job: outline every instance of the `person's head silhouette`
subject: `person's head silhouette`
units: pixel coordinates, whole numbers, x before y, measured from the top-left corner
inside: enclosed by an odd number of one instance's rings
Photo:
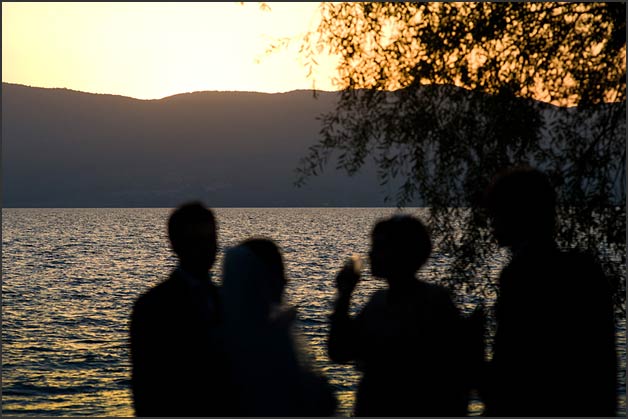
[[[215,262],[217,247],[215,218],[212,211],[199,202],[190,202],[180,206],[171,214],[168,224],[168,233],[172,249],[177,254],[182,268],[196,274],[206,274]]]
[[[268,275],[264,278],[266,279],[269,292],[270,302],[276,304],[280,303],[286,283],[287,283],[285,275],[283,261],[280,250],[272,240],[261,238],[253,238],[245,241],[241,244],[255,254],[263,263]]]
[[[412,278],[416,272],[427,260],[432,250],[432,245],[428,231],[420,220],[410,215],[397,215],[378,222],[372,232],[372,242],[370,256],[372,274],[377,277],[384,278],[391,284],[395,281],[399,281]]]
[[[538,170],[528,167],[517,167],[498,174],[486,191],[485,200],[494,234],[500,246],[506,246],[510,247],[530,241],[548,240],[553,237],[555,222],[555,210],[556,198],[554,190],[547,176]]]

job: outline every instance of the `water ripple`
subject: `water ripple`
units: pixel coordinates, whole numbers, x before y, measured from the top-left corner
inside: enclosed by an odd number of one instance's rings
[[[38,416],[129,416],[133,415],[129,386],[128,322],[132,304],[141,293],[163,280],[176,262],[168,247],[165,226],[170,209],[2,209],[2,313],[2,370],[3,414]],[[220,251],[213,276],[219,281],[223,250],[250,236],[267,236],[275,240],[282,249],[289,279],[286,292],[287,301],[299,308],[297,326],[315,366],[325,373],[336,390],[340,415],[350,415],[359,376],[354,367],[330,363],[325,349],[329,315],[334,296],[333,281],[335,273],[347,256],[356,253],[367,257],[370,230],[375,221],[396,211],[392,209],[282,209],[264,208],[260,209],[217,209]],[[368,266],[365,271],[367,278],[358,288],[351,310],[356,313],[372,293],[385,285],[379,281],[368,279]],[[434,278],[448,265],[447,255],[435,254],[423,275]],[[625,390],[625,323],[618,336],[618,349],[622,363],[621,382]],[[477,301],[471,296],[465,302],[471,308]],[[422,210],[411,210],[420,216]]]

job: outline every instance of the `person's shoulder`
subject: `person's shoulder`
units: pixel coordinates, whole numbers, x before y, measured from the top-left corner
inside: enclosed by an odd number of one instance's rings
[[[575,249],[561,252],[561,268],[565,270],[567,275],[565,275],[571,282],[578,281],[591,285],[596,284],[602,285],[606,283],[606,278],[601,264],[598,258],[593,254],[586,251]]]
[[[362,308],[359,313],[358,318],[367,317],[382,310],[386,309],[388,302],[388,289],[381,289],[376,291],[371,295]]]
[[[386,289],[381,289],[376,291],[372,294],[367,302],[365,307],[375,307],[385,305],[387,300],[388,290]]]
[[[140,295],[135,302],[133,308],[134,312],[152,309],[164,305],[176,295],[177,283],[175,279],[175,275],[173,272],[167,279],[152,287]]]
[[[288,305],[279,305],[271,308],[269,316],[269,321],[273,326],[278,328],[287,329],[291,327],[297,317],[297,311],[296,307]]]
[[[442,300],[451,300],[452,296],[450,291],[447,287],[437,284],[420,280],[418,281],[420,289],[421,287],[420,292],[423,292],[429,296],[430,298]]]
[[[447,287],[440,285],[423,281],[419,281],[420,291],[423,295],[421,299],[429,311],[437,313],[439,318],[444,321],[447,319],[458,318],[460,313],[454,302],[454,299],[451,291]]]
[[[591,252],[580,249],[567,249],[559,252],[561,259],[565,262],[576,266],[583,267],[581,266],[595,267],[599,265],[598,258],[593,254]]]

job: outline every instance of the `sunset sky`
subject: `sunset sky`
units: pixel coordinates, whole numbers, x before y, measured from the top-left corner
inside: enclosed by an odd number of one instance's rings
[[[316,27],[318,3],[268,3],[270,11],[261,10],[258,2],[240,4],[236,2],[210,3],[30,3],[2,2],[2,81],[39,87],[59,87],[88,92],[116,94],[144,99],[156,99],[180,93],[200,90],[279,92],[312,88],[314,79],[316,89],[335,90],[332,84],[334,59],[319,60],[320,68],[313,78],[307,78],[307,72],[298,53],[300,36]],[[293,38],[286,48],[271,54],[265,53],[272,42],[281,38]]]

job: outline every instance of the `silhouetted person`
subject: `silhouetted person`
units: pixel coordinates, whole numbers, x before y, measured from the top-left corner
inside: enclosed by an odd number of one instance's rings
[[[171,274],[169,278],[140,296],[134,306],[131,319],[131,332],[132,387],[134,407],[137,416],[217,416],[230,414],[229,387],[225,380],[227,366],[219,337],[220,315],[220,302],[215,285],[211,281],[209,272],[216,258],[216,227],[213,213],[200,203],[189,203],[178,208],[171,214],[168,224],[168,232],[172,248],[179,260],[179,265]]]
[[[292,326],[297,310],[282,304],[282,296],[286,281],[282,259],[279,249],[272,241],[265,239],[250,239],[227,251],[224,267],[223,289],[224,295],[226,343],[233,368],[233,380],[238,396],[238,415],[247,416],[330,416],[334,413],[336,402],[331,389],[324,378],[312,371],[295,342]]]
[[[555,225],[555,192],[544,173],[528,168],[517,168],[497,177],[487,193],[487,204],[495,236],[500,246],[509,247],[512,252],[511,260],[501,273],[496,308],[497,329],[495,338],[493,359],[489,366],[488,385],[484,394],[487,416],[614,416],[616,407],[616,364],[613,311],[610,288],[600,267],[591,256],[577,251],[559,251],[553,238]]]
[[[427,260],[431,252],[431,240],[423,224],[416,218],[409,216],[395,216],[377,223],[373,230],[370,257],[372,275],[387,280],[388,289],[377,291],[354,319],[348,313],[351,295],[360,277],[349,265],[342,269],[336,279],[338,296],[331,319],[328,353],[333,361],[343,363],[354,361],[363,375],[358,387],[355,416],[466,416],[468,402],[464,373],[462,325],[459,313],[445,288],[418,280],[415,273]]]

